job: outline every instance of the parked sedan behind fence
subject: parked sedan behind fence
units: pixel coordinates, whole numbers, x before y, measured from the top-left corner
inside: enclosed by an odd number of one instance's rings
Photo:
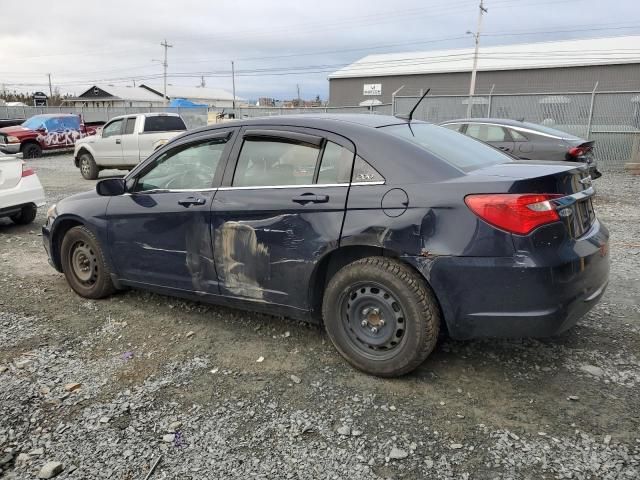
[[[505,119],[481,118],[451,120],[439,124],[450,129],[480,140],[523,160],[545,160],[583,162],[588,164],[591,177],[595,179],[601,176],[594,158],[593,151],[594,141],[588,141],[563,131],[534,123]]]

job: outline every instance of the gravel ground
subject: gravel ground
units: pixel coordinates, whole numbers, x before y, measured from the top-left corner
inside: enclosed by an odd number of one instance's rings
[[[548,340],[441,342],[430,358],[413,375],[389,381],[354,372],[336,353],[321,328],[284,319],[184,301],[139,291],[127,291],[102,301],[88,301],[72,293],[61,276],[48,265],[39,234],[45,208],[32,226],[18,227],[0,219],[0,478],[36,478],[45,464],[59,478],[144,479],[159,458],[150,478],[212,479],[217,478],[405,478],[508,479],[517,478],[640,479],[640,216],[638,205],[640,178],[608,173],[597,181],[597,214],[611,230],[611,284],[600,304],[569,332]],[[33,160],[50,202],[93,187],[94,182],[83,181],[67,154]]]

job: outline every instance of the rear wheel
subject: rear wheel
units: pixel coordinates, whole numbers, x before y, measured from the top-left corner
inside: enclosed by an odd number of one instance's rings
[[[80,155],[79,162],[79,167],[83,178],[90,180],[94,180],[98,178],[99,169],[94,159],[91,154],[85,152]]]
[[[39,144],[32,142],[24,144],[21,148],[23,158],[39,158],[42,154],[42,149]]]
[[[387,377],[403,375],[413,370],[422,363],[435,347],[439,332],[440,318],[438,305],[428,285],[420,275],[398,260],[382,257],[368,257],[345,266],[329,282],[323,300],[323,317],[328,334],[338,351],[355,367],[370,374]]]
[[[25,225],[33,222],[37,214],[37,208],[34,204],[30,204],[23,207],[19,213],[12,216],[9,218],[16,224],[21,225]]]
[[[106,297],[116,291],[110,276],[110,270],[105,260],[104,255],[98,241],[90,230],[83,226],[78,226],[70,229],[64,236],[61,247],[62,268],[68,283],[75,292],[84,297],[95,299]]]

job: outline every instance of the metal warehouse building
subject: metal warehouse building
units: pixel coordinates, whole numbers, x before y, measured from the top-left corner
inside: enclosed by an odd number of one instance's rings
[[[598,92],[640,91],[640,36],[617,37],[480,47],[476,88],[476,94],[487,94],[491,91],[502,94],[514,94],[564,92],[591,92],[597,86]],[[330,102],[331,106],[391,104],[393,92],[404,86],[398,95],[418,95],[422,89],[431,88],[430,95],[468,95],[473,58],[473,49],[457,49],[433,51],[370,55],[329,75],[330,89]]]

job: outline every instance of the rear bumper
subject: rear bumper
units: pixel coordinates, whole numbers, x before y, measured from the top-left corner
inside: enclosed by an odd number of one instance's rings
[[[12,208],[32,204],[34,204],[38,207],[45,205],[45,196],[43,188],[37,176],[31,175],[26,177],[22,177],[16,186],[8,189],[0,190],[0,211],[7,211]]]
[[[526,337],[546,337],[560,333],[570,328],[595,305],[602,296],[607,286],[609,273],[608,231],[596,221],[588,233],[578,240],[566,243],[552,255],[533,256],[522,252],[509,258],[473,257],[439,257],[431,264],[428,276],[438,299],[451,336],[460,339],[487,337],[517,338]]]

